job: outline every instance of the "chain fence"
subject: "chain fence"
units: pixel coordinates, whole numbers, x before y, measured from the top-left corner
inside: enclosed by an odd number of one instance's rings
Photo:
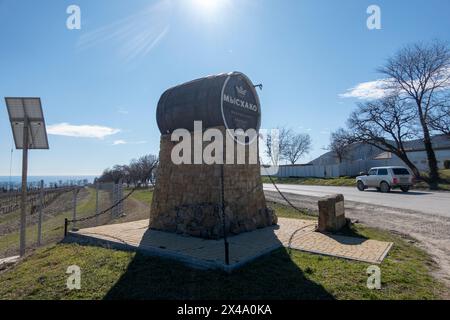
[[[124,196],[124,185],[121,183],[117,184],[106,184],[96,185],[96,209],[94,214],[78,217],[74,213],[72,219],[65,218],[64,223],[64,236],[67,236],[70,227],[75,231],[82,227],[89,227],[107,224],[118,219],[125,216],[124,208],[125,202],[140,186],[136,186],[133,188]],[[99,197],[101,190],[110,193],[111,205],[101,210],[99,204]]]

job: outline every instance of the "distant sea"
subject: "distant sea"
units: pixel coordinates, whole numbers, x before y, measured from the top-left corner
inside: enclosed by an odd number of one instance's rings
[[[28,184],[36,186],[40,183],[41,180],[44,180],[44,186],[48,186],[51,184],[58,184],[75,183],[79,181],[87,180],[88,183],[92,183],[97,176],[28,176]],[[12,187],[19,187],[21,183],[21,176],[0,176],[0,187],[4,187],[8,186],[11,181]]]

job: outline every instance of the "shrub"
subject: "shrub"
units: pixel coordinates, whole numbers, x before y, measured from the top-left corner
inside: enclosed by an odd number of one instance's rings
[[[444,168],[446,169],[450,169],[450,160],[445,160],[444,163]]]

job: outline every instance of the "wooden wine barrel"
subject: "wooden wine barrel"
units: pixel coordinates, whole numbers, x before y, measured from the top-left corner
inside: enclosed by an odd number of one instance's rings
[[[163,93],[158,103],[157,112],[157,121],[161,134],[169,134],[178,129],[186,129],[190,131],[194,131],[194,121],[202,121],[202,125],[203,129],[220,126],[224,126],[229,129],[244,129],[242,130],[254,129],[258,131],[260,127],[261,117],[260,102],[254,86],[247,76],[239,72],[232,72],[232,73],[209,76],[188,82],[169,89]]]

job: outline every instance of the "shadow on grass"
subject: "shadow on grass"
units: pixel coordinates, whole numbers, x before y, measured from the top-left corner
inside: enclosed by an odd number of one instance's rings
[[[307,275],[292,260],[285,248],[279,248],[266,255],[259,258],[230,274],[216,270],[205,270],[193,269],[173,260],[153,257],[138,251],[128,266],[126,271],[103,298],[107,300],[128,299],[181,299],[186,300],[248,299],[252,300],[263,299],[302,299],[306,300],[327,299],[333,299],[333,296],[320,285],[308,279]],[[272,232],[272,239],[264,239],[264,241],[279,241]],[[233,248],[232,242],[229,250],[232,252]],[[151,234],[150,230],[147,234]]]

